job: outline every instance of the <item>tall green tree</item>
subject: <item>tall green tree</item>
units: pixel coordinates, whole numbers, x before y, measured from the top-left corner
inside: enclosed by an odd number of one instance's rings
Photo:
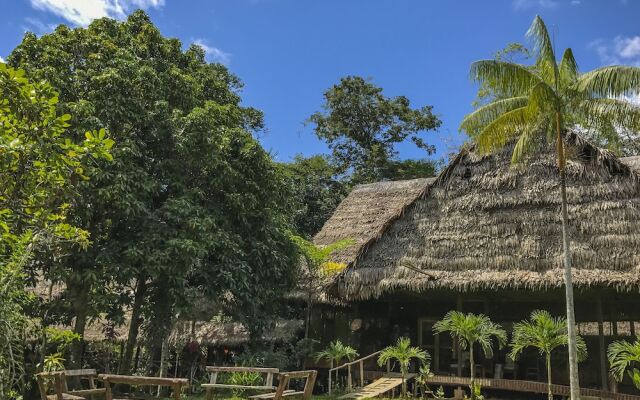
[[[549,312],[542,310],[536,310],[531,313],[529,320],[522,321],[514,325],[510,356],[515,361],[525,348],[529,347],[533,347],[538,349],[541,355],[545,357],[547,371],[548,393],[549,400],[553,400],[552,386],[551,355],[552,351],[559,347],[567,345],[568,341],[567,327],[566,319],[561,317],[553,317]],[[577,335],[577,347],[579,360],[584,360],[587,356],[587,348],[583,338]]]
[[[83,139],[77,141],[69,131],[70,114],[57,114],[58,94],[49,84],[29,79],[24,70],[11,68],[0,62],[0,316],[0,398],[9,398],[26,375],[22,355],[23,340],[28,327],[28,318],[23,307],[30,301],[24,289],[25,276],[23,269],[33,259],[34,248],[45,247],[56,249],[61,242],[67,242],[81,248],[88,246],[90,240],[89,233],[70,223],[68,217],[73,211],[73,182],[88,179],[86,171],[88,165],[99,159],[113,159],[109,151],[113,144],[113,140],[106,138],[104,130],[85,133]]]
[[[573,289],[571,270],[571,254],[568,221],[566,179],[567,150],[563,140],[566,129],[579,123],[582,128],[597,131],[604,124],[612,124],[621,128],[637,130],[640,126],[640,108],[621,98],[640,90],[640,68],[625,66],[611,66],[600,68],[584,74],[580,74],[571,49],[566,49],[558,63],[548,30],[540,17],[536,17],[527,34],[533,41],[535,64],[530,66],[507,61],[487,60],[475,62],[471,68],[472,78],[481,83],[489,82],[498,95],[489,103],[478,108],[463,120],[461,128],[472,137],[480,151],[488,152],[515,141],[512,160],[515,164],[526,154],[539,146],[541,142],[551,141],[556,143],[556,152],[560,181],[562,236],[566,298],[571,394],[572,399],[579,399],[579,387]]]
[[[474,344],[478,343],[483,350],[485,356],[490,357],[493,353],[493,340],[495,339],[499,348],[505,345],[507,341],[507,336],[506,332],[500,325],[493,322],[485,315],[469,313],[467,314],[457,311],[449,311],[444,318],[434,324],[433,329],[435,333],[449,332],[452,338],[458,342],[462,350],[469,349],[470,373],[470,379],[471,397],[474,398],[476,394],[475,377]],[[458,362],[462,362],[459,357]]]
[[[315,155],[308,158],[298,154],[292,162],[278,164],[288,184],[290,196],[290,210],[292,229],[298,234],[309,239],[319,232],[323,225],[331,216],[341,201],[346,197],[349,185],[347,179],[340,178],[337,169],[325,155]]]
[[[314,125],[315,134],[321,139],[327,142],[340,171],[351,173],[355,183],[366,183],[380,180],[389,163],[397,159],[395,145],[409,139],[428,154],[432,154],[436,150],[421,137],[424,132],[437,129],[442,123],[432,111],[433,106],[426,106],[417,109],[411,108],[409,99],[403,96],[387,97],[382,93],[382,89],[368,80],[355,76],[346,76],[324,93],[325,100],[322,111],[316,112],[309,117],[308,122]]]
[[[414,359],[419,361],[421,365],[429,364],[430,358],[429,353],[417,347],[411,346],[411,342],[409,338],[403,337],[399,337],[395,345],[389,346],[382,350],[378,358],[377,362],[379,366],[383,366],[386,363],[392,360],[396,360],[398,363],[400,368],[402,379],[402,395],[405,399],[407,394],[406,380],[406,376],[408,372],[410,363]]]
[[[89,319],[113,308],[114,299],[125,298],[132,316],[121,373],[128,373],[141,327],[146,327],[150,353],[156,357],[176,315],[186,314],[197,298],[224,299],[225,309],[258,330],[263,324],[275,297],[291,286],[296,252],[286,233],[287,223],[282,205],[286,204],[285,191],[272,161],[251,134],[262,127],[262,114],[256,109],[241,107],[241,82],[222,65],[206,63],[203,48],[192,45],[185,52],[179,40],[163,37],[144,12],[138,10],[122,22],[106,18],[93,21],[87,28],[71,29],[61,24],[53,33],[37,37],[29,32],[7,59],[10,64],[20,66],[39,79],[48,79],[60,92],[59,111],[74,113],[73,128],[104,125],[118,142],[114,163],[78,188],[79,195],[71,219],[92,234],[93,245],[85,251],[68,251],[63,259],[46,264],[44,272],[50,279],[66,283],[67,320],[75,319],[74,331],[82,335]],[[74,365],[79,365],[83,348],[81,341],[72,349]]]

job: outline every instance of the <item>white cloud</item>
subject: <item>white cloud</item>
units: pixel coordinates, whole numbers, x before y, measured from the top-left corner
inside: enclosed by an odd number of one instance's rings
[[[589,44],[589,47],[595,51],[603,64],[609,65],[616,64],[623,64],[640,66],[640,36],[633,36],[629,37],[623,36],[618,36],[611,40],[597,39]]]
[[[231,54],[223,51],[222,50],[207,43],[207,41],[203,39],[197,39],[192,42],[199,46],[204,50],[208,60],[221,63],[227,65],[231,62]]]
[[[4,58],[0,56],[0,62],[4,63],[5,62]]]
[[[47,11],[55,14],[76,25],[81,25],[85,26],[95,19],[104,17],[108,17],[120,19],[125,17],[127,13],[136,8],[148,9],[149,8],[158,8],[164,6],[164,0],[31,0],[31,5],[38,10]]]
[[[576,6],[581,4],[581,0],[571,0],[570,4],[573,6]]]
[[[544,8],[548,9],[552,8],[556,8],[560,3],[556,0],[513,0],[512,4],[514,9],[519,10],[534,8]]]

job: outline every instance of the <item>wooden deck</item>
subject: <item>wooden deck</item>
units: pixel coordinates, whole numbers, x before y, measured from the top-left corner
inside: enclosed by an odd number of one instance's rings
[[[484,388],[510,391],[514,391],[546,394],[548,389],[545,382],[526,381],[522,380],[502,379],[477,378],[474,380]],[[616,393],[600,390],[583,388],[580,395],[587,396],[598,397],[603,399],[622,400],[640,400],[640,396],[621,393]],[[471,378],[465,377],[435,375],[429,378],[429,383],[438,385],[449,386],[469,386]],[[570,396],[570,386],[552,384],[552,391],[554,395],[563,396]]]

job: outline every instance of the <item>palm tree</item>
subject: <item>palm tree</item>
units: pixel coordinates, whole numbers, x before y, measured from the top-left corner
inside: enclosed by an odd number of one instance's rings
[[[323,359],[330,363],[330,368],[334,368],[334,366],[338,366],[341,361],[345,358],[349,361],[351,361],[359,355],[357,351],[353,348],[347,345],[345,345],[339,340],[330,343],[327,348],[320,352],[316,353],[316,361],[318,362]],[[336,383],[338,379],[338,372],[336,369]]]
[[[472,398],[474,397],[475,379],[474,348],[474,343],[479,343],[487,357],[491,357],[493,353],[493,347],[492,339],[495,338],[500,349],[507,343],[507,335],[504,329],[499,325],[493,322],[486,316],[481,314],[477,315],[472,313],[465,314],[458,311],[450,311],[443,319],[435,323],[433,329],[435,333],[450,332],[451,337],[457,340],[462,350],[469,349],[470,372],[470,385]],[[460,356],[457,362],[461,362]]]
[[[311,315],[313,303],[313,296],[324,289],[328,279],[345,268],[347,264],[335,263],[329,261],[331,255],[335,252],[345,248],[354,243],[353,239],[344,239],[325,246],[316,246],[313,242],[296,235],[291,235],[290,238],[297,248],[299,254],[304,260],[304,267],[298,275],[298,280],[299,284],[306,293],[306,308],[304,338],[308,340],[310,328]]]
[[[637,336],[635,342],[631,343],[623,340],[613,342],[609,345],[607,353],[610,365],[610,370],[612,374],[617,381],[623,380],[625,369],[632,380],[636,388],[640,389],[640,372],[637,368],[629,369],[630,365],[640,363],[640,336]]]
[[[379,366],[381,366],[391,360],[397,360],[398,364],[399,364],[402,378],[402,393],[403,397],[406,397],[406,381],[405,379],[408,372],[409,365],[412,359],[417,359],[422,365],[426,364],[430,361],[430,357],[428,353],[418,347],[412,347],[411,344],[410,339],[405,337],[399,337],[395,345],[386,347],[380,354],[377,361]]]
[[[511,345],[512,349],[510,354],[511,358],[515,361],[522,351],[528,347],[534,347],[539,349],[540,353],[544,355],[546,360],[548,388],[548,396],[549,400],[553,400],[552,387],[551,364],[551,352],[558,347],[567,345],[568,341],[567,327],[566,319],[561,317],[552,317],[549,312],[542,310],[535,310],[531,314],[529,319],[515,324]],[[587,352],[586,342],[578,335],[576,339],[579,360],[586,360]]]
[[[508,61],[494,60],[484,60],[473,63],[471,70],[472,77],[483,85],[492,89],[494,93],[493,100],[466,116],[460,127],[473,138],[480,152],[489,152],[515,140],[511,161],[515,163],[542,141],[554,139],[556,146],[557,164],[560,176],[562,239],[570,372],[571,398],[577,400],[579,396],[579,387],[573,290],[571,270],[571,255],[568,225],[566,182],[566,164],[567,156],[563,138],[567,128],[578,126],[584,129],[599,132],[603,126],[613,126],[620,130],[637,129],[640,125],[640,107],[627,102],[623,97],[640,91],[640,68],[625,66],[607,66],[580,75],[571,49],[566,49],[558,64],[551,39],[544,23],[540,17],[536,16],[527,34],[534,42],[535,65],[527,66]]]

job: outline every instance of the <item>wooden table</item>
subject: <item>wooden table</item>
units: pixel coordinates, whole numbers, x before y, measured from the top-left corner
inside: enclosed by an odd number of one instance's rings
[[[188,379],[182,378],[167,378],[155,377],[135,376],[104,374],[99,374],[98,379],[104,382],[106,391],[106,400],[114,400],[111,387],[111,384],[123,384],[139,386],[170,386],[173,390],[173,398],[176,400],[180,400],[182,388],[190,386]]]

